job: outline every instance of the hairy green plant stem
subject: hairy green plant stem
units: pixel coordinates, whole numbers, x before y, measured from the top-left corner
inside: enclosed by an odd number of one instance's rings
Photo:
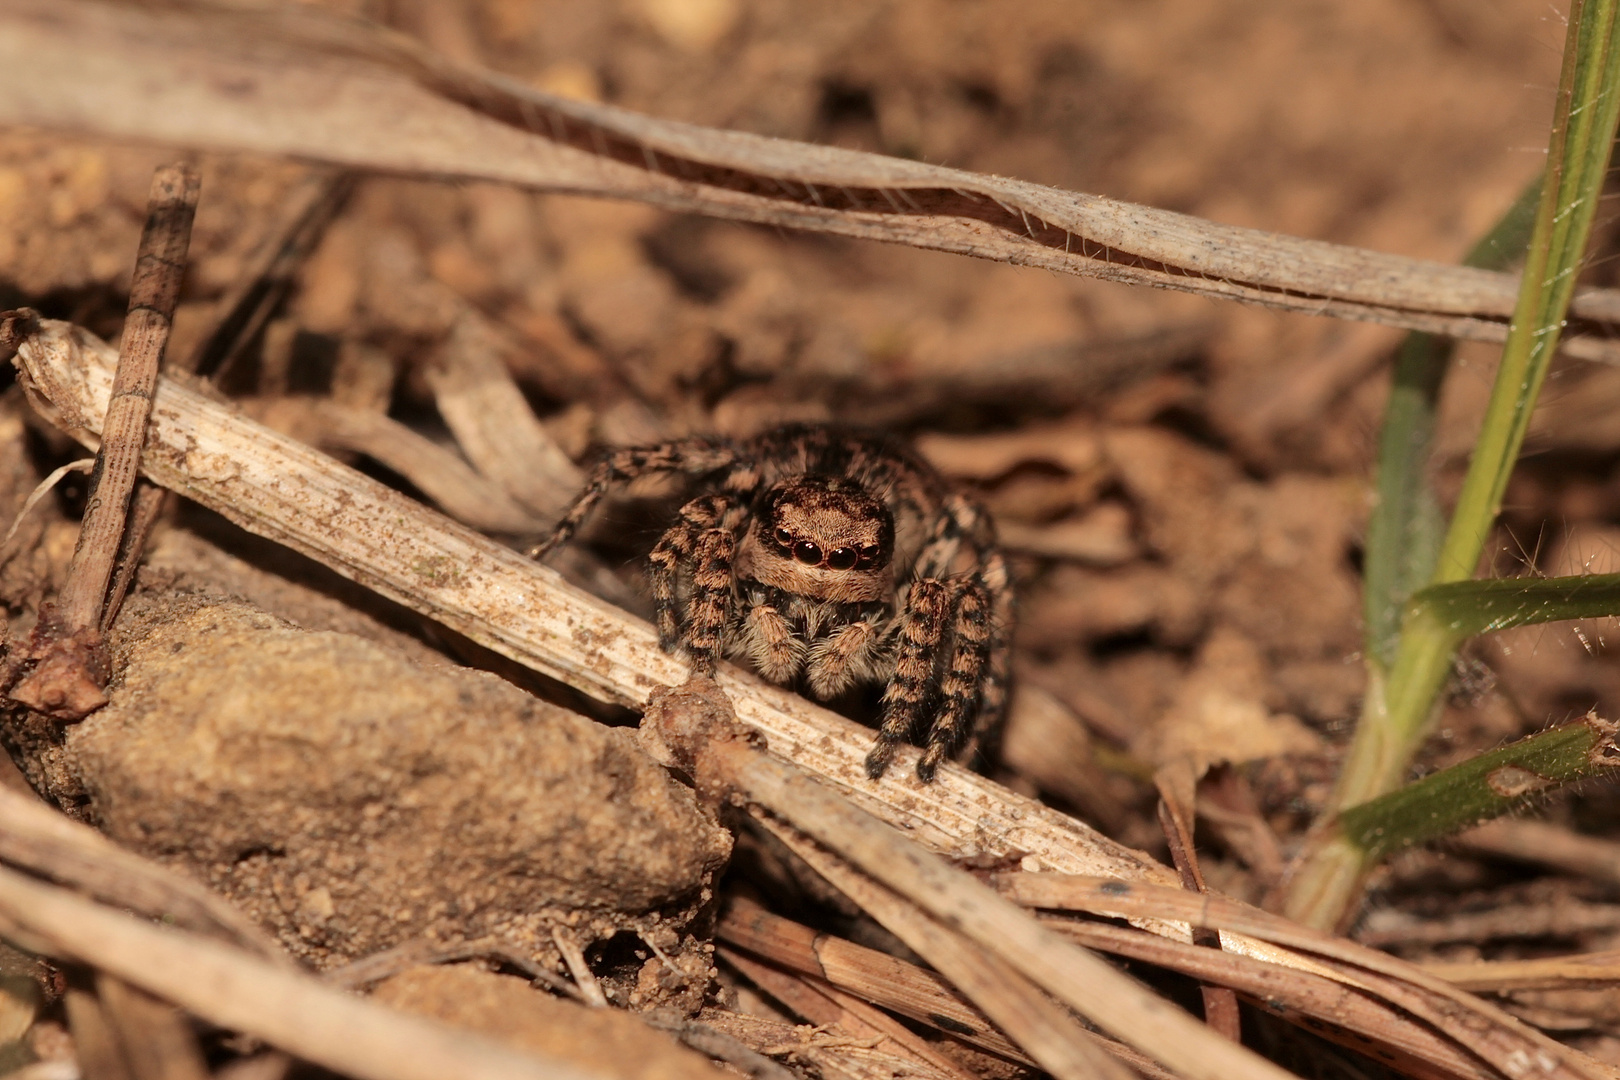
[[[1618,0],[1573,0],[1549,146],[1548,171],[1541,195],[1516,309],[1493,391],[1453,518],[1435,562],[1435,584],[1459,582],[1473,575],[1528,426],[1530,414],[1558,341],[1606,172],[1620,109],[1620,28],[1615,17]],[[1431,722],[1459,638],[1424,604],[1409,605],[1386,677],[1384,643],[1368,651],[1369,686],[1361,720],[1328,811],[1333,816],[1397,788]],[[1331,818],[1293,877],[1283,908],[1291,918],[1326,929],[1340,924],[1354,903],[1373,857],[1332,826]]]

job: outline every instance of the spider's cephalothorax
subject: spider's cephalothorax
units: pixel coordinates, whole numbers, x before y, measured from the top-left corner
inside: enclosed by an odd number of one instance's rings
[[[742,441],[692,439],[609,453],[592,471],[586,487],[536,554],[542,555],[569,538],[611,487],[653,473],[685,474],[698,490],[649,554],[650,576],[662,645],[688,655],[697,671],[711,673],[721,655],[744,659],[770,681],[799,684],[824,700],[862,683],[885,683],[879,732],[866,764],[870,777],[880,777],[899,743],[916,737],[924,748],[917,773],[930,780],[941,760],[973,747],[999,720],[1004,701],[1012,599],[1007,569],[985,512],[946,483],[902,443],[889,437],[828,426],[794,425]]]

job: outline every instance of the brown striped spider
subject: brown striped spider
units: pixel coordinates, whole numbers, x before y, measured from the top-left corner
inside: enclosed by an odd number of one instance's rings
[[[948,484],[910,449],[892,437],[825,425],[791,425],[740,441],[695,438],[608,453],[592,470],[586,486],[546,541],[533,550],[537,558],[568,540],[611,488],[653,473],[684,475],[696,491],[650,553],[649,572],[662,646],[688,657],[696,671],[710,675],[721,655],[745,660],[766,678],[829,700],[858,684],[885,683],[876,743],[865,762],[869,777],[880,778],[901,741],[916,740],[924,748],[916,771],[928,782],[944,758],[970,754],[998,723],[1004,705],[1013,601],[1006,564],[984,511]]]

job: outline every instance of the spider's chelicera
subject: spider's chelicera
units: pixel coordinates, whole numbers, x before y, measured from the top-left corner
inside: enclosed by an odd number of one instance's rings
[[[649,571],[662,647],[688,656],[697,672],[712,673],[721,655],[748,661],[765,679],[803,687],[819,698],[831,699],[860,683],[885,683],[876,743],[865,764],[870,777],[880,778],[899,743],[914,738],[923,748],[917,774],[930,781],[942,759],[971,751],[999,721],[1005,698],[1012,597],[1006,565],[984,510],[948,485],[904,444],[890,437],[829,426],[794,425],[736,442],[697,438],[611,452],[592,469],[588,484],[535,555],[541,556],[571,537],[599,501],[615,486],[654,473],[684,474],[701,493],[684,504],[649,556]]]

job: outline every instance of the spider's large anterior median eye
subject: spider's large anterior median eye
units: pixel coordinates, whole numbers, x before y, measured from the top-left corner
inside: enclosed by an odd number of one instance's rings
[[[806,565],[818,565],[822,559],[822,549],[817,545],[808,541],[800,541],[793,546],[793,553],[796,560]]]
[[[827,564],[829,568],[836,570],[848,570],[855,566],[859,557],[855,549],[848,547],[841,547],[831,551],[827,556]]]

